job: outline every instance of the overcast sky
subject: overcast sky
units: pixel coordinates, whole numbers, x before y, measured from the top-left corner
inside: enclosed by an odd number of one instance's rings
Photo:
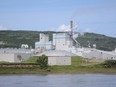
[[[42,31],[46,31],[50,30],[55,31],[60,28],[67,28],[70,21],[71,20],[75,21],[73,22],[79,25],[76,31],[83,32],[93,32],[107,35],[116,37],[116,0],[0,0],[0,30],[31,30]]]

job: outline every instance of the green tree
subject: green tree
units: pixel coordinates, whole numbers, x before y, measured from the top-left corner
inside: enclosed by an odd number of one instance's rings
[[[22,56],[21,55],[17,55],[17,57],[19,60],[19,62],[22,62]]]
[[[44,55],[40,56],[39,56],[36,62],[39,64],[40,64],[40,68],[43,69],[48,69],[48,56]]]
[[[106,68],[109,68],[116,67],[116,60],[106,60],[104,64]]]

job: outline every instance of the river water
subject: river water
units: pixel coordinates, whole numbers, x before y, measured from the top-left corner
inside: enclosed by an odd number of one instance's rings
[[[55,74],[51,74],[49,75],[0,75],[0,87],[116,87],[116,75],[98,74],[68,74],[64,75],[66,74],[59,75]]]

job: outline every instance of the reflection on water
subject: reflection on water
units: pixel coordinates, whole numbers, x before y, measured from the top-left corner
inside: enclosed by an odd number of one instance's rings
[[[58,75],[52,74],[54,75],[0,75],[0,87],[116,87],[116,75],[111,75],[95,74],[72,74],[62,75]]]

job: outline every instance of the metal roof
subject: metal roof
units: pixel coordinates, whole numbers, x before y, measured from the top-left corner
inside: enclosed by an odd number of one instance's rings
[[[31,49],[24,49],[18,48],[20,49],[14,48],[0,48],[0,53],[32,53]]]
[[[48,51],[44,51],[43,53],[40,53],[34,56],[39,56],[43,55],[50,56],[76,56],[76,55],[70,52],[65,51],[61,50],[52,50]]]

